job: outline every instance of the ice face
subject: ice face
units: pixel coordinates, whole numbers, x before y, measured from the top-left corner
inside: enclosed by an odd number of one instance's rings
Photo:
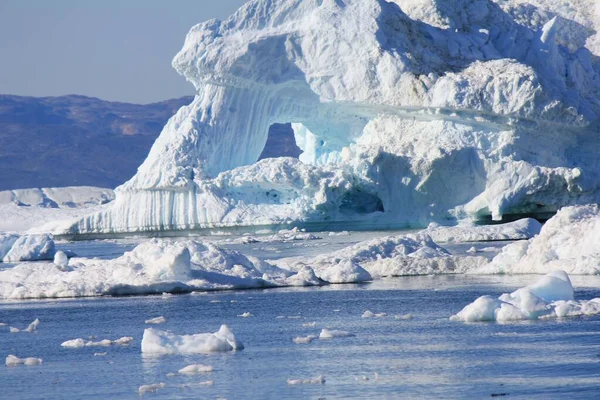
[[[554,212],[561,206],[599,200],[597,119],[600,114],[598,64],[590,38],[599,21],[588,11],[594,4],[578,0],[566,12],[558,1],[541,4],[530,14],[516,8],[518,2],[477,0],[434,0],[412,1],[353,0],[333,1],[299,0],[251,0],[226,21],[213,20],[193,26],[172,65],[196,87],[197,97],[170,120],[135,176],[117,190],[117,200],[108,210],[89,216],[63,230],[68,233],[158,231],[220,226],[273,224],[294,221],[360,221],[376,226],[426,225],[430,220],[492,217],[500,220],[504,214]],[[265,144],[270,124],[292,122],[297,144],[304,150],[300,160],[257,160]]]

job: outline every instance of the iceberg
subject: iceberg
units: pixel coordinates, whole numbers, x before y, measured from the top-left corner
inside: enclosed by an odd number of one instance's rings
[[[505,273],[512,274],[544,274],[554,270],[563,270],[570,274],[585,275],[595,275],[600,274],[600,255],[598,248],[600,241],[600,211],[598,205],[585,205],[587,206],[567,207],[563,208],[553,217],[545,223],[538,235],[526,241],[520,241],[505,246],[497,256],[489,263],[471,271],[472,273],[491,274]]]
[[[425,227],[430,221],[482,220],[549,215],[564,206],[594,203],[600,200],[599,122],[600,94],[597,5],[591,0],[570,1],[568,8],[560,1],[534,1],[526,8],[517,0],[251,0],[225,21],[211,20],[192,27],[172,66],[194,86],[197,93],[192,103],[181,108],[165,127],[135,176],[115,190],[116,198],[108,207],[70,223],[54,227],[53,232],[71,236],[132,232],[149,232],[237,226],[350,223],[363,227]],[[299,159],[285,158],[258,160],[266,142],[271,124],[291,122],[297,144],[303,151]]]
[[[573,316],[594,315],[600,313],[600,298],[589,300],[575,301],[572,285],[567,272],[556,270],[540,278],[536,283],[517,290],[511,294],[506,293],[495,299],[491,296],[482,296],[470,304],[466,306],[458,313],[450,318],[451,320],[468,322],[489,321],[496,321],[501,322],[523,320],[534,320],[542,318],[557,318]]]
[[[55,244],[52,238],[47,234],[33,235],[26,234],[17,238],[12,244],[10,248],[3,257],[2,261],[7,263],[12,262],[28,261],[51,260],[55,257]],[[4,241],[9,243],[13,238]]]
[[[203,333],[191,335],[177,335],[170,332],[157,330],[152,328],[145,329],[141,345],[142,353],[159,354],[189,354],[232,351],[244,349],[244,345],[240,342],[226,325],[222,325],[218,332],[214,333]]]

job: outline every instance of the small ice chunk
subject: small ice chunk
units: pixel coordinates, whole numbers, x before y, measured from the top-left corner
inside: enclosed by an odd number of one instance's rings
[[[213,367],[211,366],[199,364],[194,364],[186,366],[178,371],[179,374],[190,375],[194,375],[202,373],[208,373],[213,371]]]
[[[468,253],[477,253],[478,251],[476,247],[473,246],[466,251]]]
[[[385,313],[374,313],[369,310],[367,310],[362,314],[362,318],[378,318],[387,316],[387,314]]]
[[[315,335],[307,335],[309,336],[301,337],[295,337],[293,340],[294,343],[299,344],[308,344],[312,342],[313,340],[317,338],[317,336]]]
[[[274,318],[279,319],[284,319],[287,317],[285,316],[277,316]]]
[[[36,366],[42,364],[42,359],[40,358],[29,357],[27,358],[19,358],[13,355],[8,355],[5,362],[6,366],[14,366],[21,365],[32,366]]]
[[[164,316],[160,316],[158,317],[152,318],[145,321],[146,324],[162,324],[166,322],[166,320]]]
[[[128,345],[133,341],[133,337],[123,337],[113,341],[106,339],[98,341],[87,341],[83,339],[79,338],[66,341],[61,344],[62,347],[69,348],[95,347],[93,346],[101,347],[107,347],[113,345]]]
[[[94,356],[105,356],[109,353],[105,352],[98,352],[94,353]]]
[[[320,339],[330,339],[338,337],[349,337],[356,336],[346,331],[336,330],[325,329],[322,329],[319,336]]]
[[[8,324],[0,322],[0,326],[5,326]]]
[[[66,254],[62,251],[57,251],[54,256],[54,258],[53,263],[56,265],[61,268],[66,268],[68,265],[68,258]]]
[[[412,320],[414,318],[413,314],[405,314],[403,315],[396,315],[394,318],[398,320]]]
[[[165,388],[166,384],[163,382],[156,384],[142,385],[139,387],[138,392],[140,396],[146,393],[153,393],[160,389],[161,389]]]
[[[300,319],[301,317],[300,315],[296,315],[294,316],[289,316],[286,318],[291,319]]]
[[[16,333],[20,332],[20,329],[13,327],[9,327],[10,334],[11,333]]]
[[[311,322],[309,323],[303,323],[302,326],[305,327],[314,327],[316,326],[316,322]]]
[[[254,315],[249,312],[245,312],[242,314],[236,316],[244,318],[252,317]]]
[[[34,321],[30,323],[26,329],[23,331],[30,333],[35,332],[40,323],[40,321],[39,319],[35,319]]]
[[[240,350],[244,348],[243,344],[240,342],[226,325],[222,325],[219,331],[215,333],[202,333],[191,335],[177,335],[170,332],[157,330],[152,328],[145,329],[141,346],[142,353],[167,354],[187,354],[228,351]]]
[[[323,384],[326,382],[325,378],[321,375],[319,376],[314,378],[308,379],[288,379],[287,382],[288,385],[292,385],[311,384]]]

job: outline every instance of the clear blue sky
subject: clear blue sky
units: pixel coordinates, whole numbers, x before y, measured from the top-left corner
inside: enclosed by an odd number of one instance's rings
[[[182,46],[187,32],[194,25],[211,18],[224,19],[247,1],[245,0],[0,0],[0,94],[11,94],[31,96],[54,96],[68,94],[80,94],[116,101],[146,103],[193,94],[194,88],[171,68],[171,60]]]

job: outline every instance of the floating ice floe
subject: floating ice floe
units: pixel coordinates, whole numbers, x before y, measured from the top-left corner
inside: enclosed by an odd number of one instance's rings
[[[39,327],[40,321],[40,320],[36,318],[33,322],[32,321],[24,331],[25,332],[31,333],[37,330],[38,325]]]
[[[252,317],[254,315],[249,312],[245,312],[242,314],[236,316],[244,318]]]
[[[42,359],[40,358],[29,357],[27,358],[19,358],[13,355],[8,355],[6,358],[5,362],[6,366],[15,366],[19,365],[34,366],[41,365],[42,363]]]
[[[146,320],[145,321],[146,324],[162,324],[166,322],[166,320],[164,316],[160,316],[158,317],[157,317]]]
[[[55,255],[55,244],[52,238],[47,234],[27,234],[17,238],[12,244],[10,248],[3,257],[3,262],[10,263],[26,261],[52,260]]]
[[[239,341],[226,325],[222,325],[218,332],[212,333],[202,333],[190,335],[177,335],[170,332],[157,330],[152,328],[145,329],[141,345],[142,353],[153,354],[190,354],[199,353],[220,352],[240,350],[244,348],[243,344]]]
[[[216,243],[241,244],[266,243],[285,243],[299,241],[319,240],[323,238],[310,233],[308,233],[296,227],[289,230],[285,229],[279,231],[275,234],[271,235],[263,236],[246,235],[235,239],[226,239]]]
[[[208,373],[213,371],[213,367],[211,366],[199,364],[194,364],[186,366],[178,371],[179,374],[188,375],[194,375],[204,373]]]
[[[68,256],[62,251],[57,251],[54,256],[53,263],[59,267],[65,269],[68,265]]]
[[[156,384],[141,385],[138,389],[138,394],[141,396],[147,393],[153,393],[159,390],[160,389],[164,389],[167,385],[163,382]]]
[[[324,329],[326,328],[322,329],[319,335],[320,340],[321,339],[327,339],[347,337],[351,337],[355,336],[355,335],[349,332],[340,330],[336,330]]]
[[[541,274],[547,273],[553,270],[563,270],[570,274],[595,275],[600,273],[600,253],[598,249],[600,242],[600,211],[598,205],[586,205],[588,206],[565,207],[543,225],[539,235],[527,241],[516,242],[506,246],[502,250],[490,263],[474,270],[473,273],[492,274],[504,273],[511,274],[526,274],[530,273]]]
[[[302,326],[305,327],[314,327],[316,326],[316,322],[310,322],[308,323],[303,323]]]
[[[301,337],[302,336],[293,338],[293,342],[297,344],[308,344],[310,343],[315,339],[319,337],[315,335],[307,335],[309,336]]]
[[[394,316],[395,319],[400,320],[412,320],[414,318],[413,314],[404,314],[402,315],[398,315]]]
[[[134,340],[133,337],[124,337],[114,340],[105,339],[98,341],[87,341],[83,339],[79,338],[66,341],[61,344],[62,347],[71,348],[93,347],[102,346],[106,347],[116,345],[128,345]]]
[[[387,314],[385,313],[373,313],[372,311],[368,310],[367,310],[362,314],[362,318],[379,318],[387,316]]]
[[[288,385],[292,385],[313,384],[324,384],[326,381],[324,377],[323,376],[319,376],[314,378],[308,379],[291,379],[291,378],[286,381]]]
[[[521,320],[533,320],[547,318],[554,318],[600,314],[600,298],[589,300],[575,301],[572,284],[567,273],[563,271],[553,271],[540,279],[535,283],[510,293],[506,293],[497,298],[490,296],[482,296],[449,319],[456,321],[474,322],[481,321],[496,321],[501,322]]]

